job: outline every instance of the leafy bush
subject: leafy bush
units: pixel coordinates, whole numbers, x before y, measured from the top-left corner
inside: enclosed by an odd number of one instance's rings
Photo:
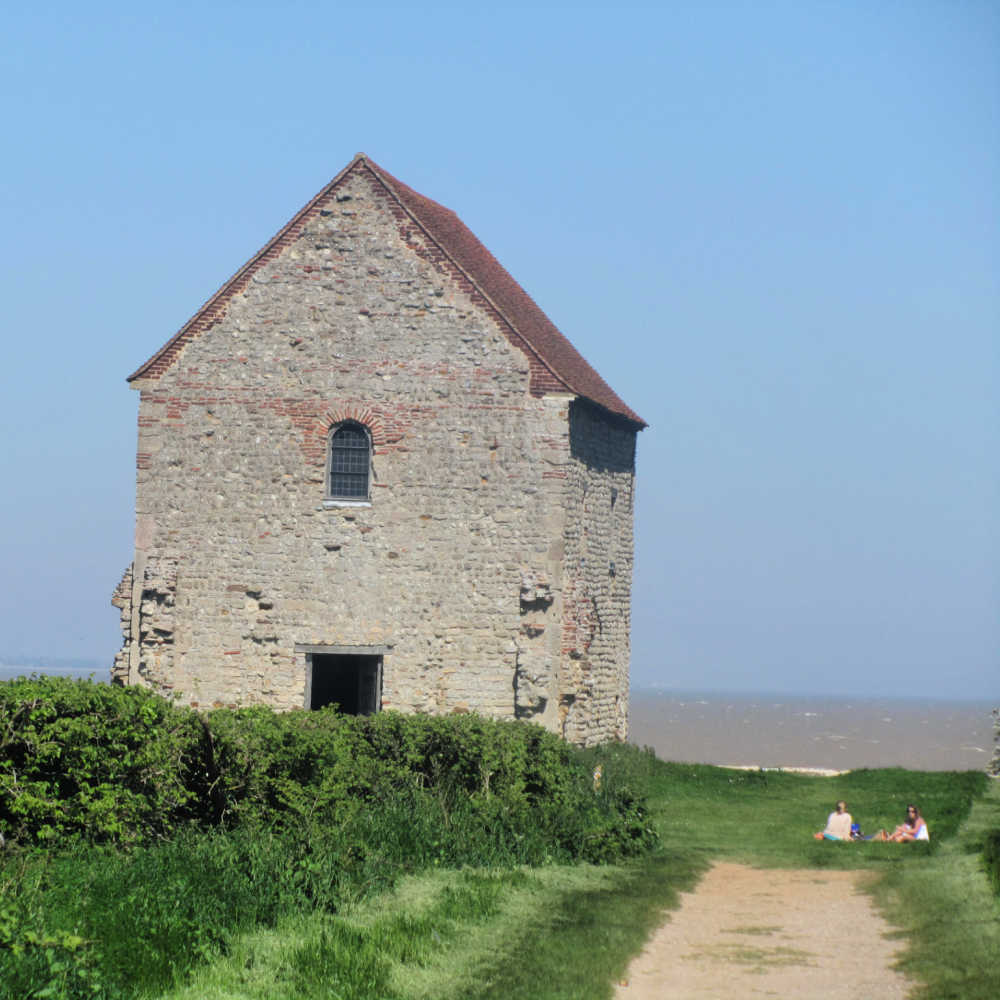
[[[0,831],[15,839],[58,843],[80,834],[92,842],[144,843],[170,835],[188,820],[205,827],[267,826],[276,829],[364,827],[373,815],[392,814],[403,839],[412,839],[422,827],[439,831],[413,851],[423,860],[431,839],[451,861],[485,852],[506,864],[557,856],[602,861],[644,850],[653,840],[640,803],[622,783],[593,789],[588,757],[538,726],[489,720],[473,715],[437,717],[382,714],[362,719],[330,711],[277,713],[265,707],[214,711],[203,717],[138,688],[122,688],[44,676],[0,684]],[[460,825],[462,839],[447,833]]]
[[[331,710],[280,715],[263,708],[213,711],[205,721],[210,758],[204,771],[213,781],[201,797],[213,800],[217,820],[227,825],[267,821],[281,828],[300,828],[304,823],[332,827],[379,822],[387,839],[415,840],[423,827],[434,828],[442,862],[458,863],[487,854],[499,863],[536,862],[547,857],[604,861],[644,851],[655,840],[641,804],[625,786],[593,788],[588,757],[538,726],[489,720],[473,715],[437,717],[384,714],[363,718],[339,715]],[[426,836],[420,848],[411,844],[412,856],[425,860]],[[462,838],[450,836],[449,831],[462,827]]]
[[[192,800],[190,772],[198,742],[197,716],[141,688],[124,688],[54,677],[36,677],[0,683],[0,830],[5,836],[53,842],[79,833],[93,840],[137,840],[169,834]]]
[[[289,878],[290,845],[252,838],[243,832],[224,836],[187,831],[174,840],[125,851],[78,842],[70,850],[47,857],[39,853],[23,855],[5,869],[4,908],[0,912],[0,998],[44,996],[133,997],[147,991],[158,992],[183,978],[192,965],[226,950],[234,933],[260,924],[270,925],[294,893],[294,880]]]
[[[212,804],[214,822],[229,826],[266,821],[285,826],[316,820],[343,822],[368,802],[393,789],[393,778],[402,779],[406,773],[396,774],[389,762],[375,759],[360,732],[360,719],[332,711],[277,713],[265,707],[231,710],[219,709],[205,716],[205,777],[211,781],[205,791]]]
[[[108,996],[85,948],[86,942],[78,935],[67,933],[43,935],[29,928],[12,905],[6,904],[0,910],[0,997],[21,1000],[32,997],[71,998],[83,997],[100,998]]]
[[[339,816],[347,803],[364,803],[411,787],[436,792],[447,790],[485,798],[499,796],[531,803],[560,796],[568,781],[573,749],[553,735],[537,727],[490,721],[477,716],[427,717],[386,713],[364,718],[341,715],[332,710],[278,714],[263,708],[212,711],[206,719],[212,758],[206,770],[216,776],[215,797],[222,819],[232,822],[245,817],[281,812],[296,816]]]
[[[591,757],[537,726],[493,721],[474,716],[342,716],[332,711],[276,713],[266,708],[219,710],[202,717],[147,692],[56,678],[35,678],[0,684],[0,828],[13,844],[0,864],[0,1000],[40,996],[110,1000],[161,991],[184,977],[193,965],[227,951],[233,935],[299,909],[335,912],[345,900],[385,888],[403,872],[438,866],[506,867],[578,859],[603,863],[647,850],[657,839],[621,767],[595,789]],[[326,967],[349,943],[329,937],[302,951],[303,968]],[[377,990],[383,969],[368,966],[354,970]]]

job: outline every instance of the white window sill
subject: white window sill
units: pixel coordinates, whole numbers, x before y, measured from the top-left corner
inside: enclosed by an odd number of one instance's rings
[[[370,501],[339,499],[324,499],[322,502],[322,509],[341,508],[370,508],[372,505]]]

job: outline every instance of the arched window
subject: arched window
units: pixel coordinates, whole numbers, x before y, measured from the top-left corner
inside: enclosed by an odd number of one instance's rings
[[[369,485],[371,461],[371,447],[369,433],[361,424],[351,422],[342,424],[334,430],[330,437],[328,491],[329,498],[364,501],[369,499]]]

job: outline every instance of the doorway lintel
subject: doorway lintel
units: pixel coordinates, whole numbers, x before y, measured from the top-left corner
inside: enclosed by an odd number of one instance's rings
[[[350,645],[328,644],[306,644],[296,643],[294,648],[296,653],[342,655],[384,655],[392,650],[390,645]]]

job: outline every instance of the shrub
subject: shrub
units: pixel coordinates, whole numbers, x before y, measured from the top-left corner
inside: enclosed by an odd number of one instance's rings
[[[160,991],[183,978],[192,965],[226,951],[235,932],[258,925],[272,925],[280,911],[301,902],[293,869],[297,857],[296,844],[241,831],[224,835],[188,829],[172,840],[126,850],[77,842],[69,850],[47,857],[37,852],[7,861],[0,919],[0,999],[40,996],[130,997]]]
[[[341,715],[333,711],[275,713],[271,708],[221,709],[201,716],[139,688],[124,688],[43,676],[0,684],[0,832],[23,842],[61,844],[77,836],[94,843],[140,844],[171,836],[189,821],[206,828],[290,831],[326,842],[333,831],[351,831],[358,843],[369,843],[370,826],[381,826],[381,842],[396,841],[410,863],[535,863],[550,858],[608,861],[645,850],[654,839],[642,804],[629,789],[645,775],[625,773],[636,755],[607,748],[607,759],[618,761],[599,790],[592,783],[593,751],[585,754],[539,726],[467,716],[432,717],[386,713],[364,718]]]
[[[125,688],[55,677],[35,677],[0,683],[0,830],[5,836],[45,842],[81,834],[93,840],[127,841],[167,835],[186,814],[192,799],[191,779],[192,754],[198,745],[196,716],[141,688]]]
[[[213,809],[213,822],[229,826],[266,821],[284,826],[313,821],[340,823],[380,794],[405,781],[405,772],[398,773],[387,760],[379,760],[361,734],[361,718],[340,715],[332,709],[279,714],[264,706],[244,709],[211,711],[205,718],[205,775],[212,781],[206,792]]]
[[[434,717],[387,713],[365,718],[340,715],[331,710],[278,714],[263,708],[212,711],[205,720],[209,759],[204,771],[214,782],[199,798],[214,801],[217,820],[229,826],[266,821],[281,829],[297,829],[314,824],[326,828],[357,826],[363,842],[366,823],[383,825],[385,838],[412,841],[410,856],[427,863],[428,838],[417,843],[419,831],[434,828],[435,851],[450,864],[488,855],[500,863],[536,862],[547,857],[607,861],[644,850],[655,840],[641,804],[622,782],[594,791],[589,758],[540,726],[489,720],[473,715]],[[451,835],[460,826],[462,837]]]

